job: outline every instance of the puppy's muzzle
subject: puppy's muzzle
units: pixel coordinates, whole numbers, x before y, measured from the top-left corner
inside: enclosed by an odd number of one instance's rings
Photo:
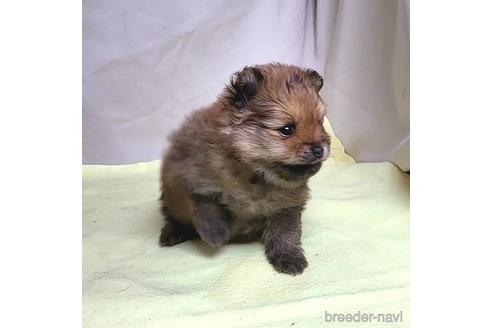
[[[310,145],[311,156],[317,159],[321,158],[323,157],[323,153],[324,151],[322,145],[318,143]]]

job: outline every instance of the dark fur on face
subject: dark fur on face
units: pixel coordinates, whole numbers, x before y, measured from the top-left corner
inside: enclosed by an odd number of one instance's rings
[[[168,222],[161,232],[161,245],[168,246],[197,237],[213,246],[219,246],[230,241],[241,241],[261,238],[265,245],[267,258],[278,271],[293,274],[301,273],[307,265],[300,243],[301,229],[301,213],[308,198],[307,180],[318,171],[329,153],[330,140],[322,125],[326,111],[325,107],[318,93],[324,83],[321,76],[313,70],[280,64],[269,64],[245,68],[232,76],[230,83],[214,104],[194,113],[171,138],[172,145],[164,157],[161,174],[162,204]]]

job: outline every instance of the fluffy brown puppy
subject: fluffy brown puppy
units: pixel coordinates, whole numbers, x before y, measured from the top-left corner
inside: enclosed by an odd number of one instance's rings
[[[161,246],[171,246],[190,239],[200,238],[209,245],[216,247],[228,242],[261,239],[264,243],[267,258],[277,271],[292,274],[300,274],[308,265],[300,244],[301,230],[301,213],[309,196],[308,179],[318,171],[329,153],[330,139],[322,126],[326,111],[325,106],[318,93],[324,83],[321,76],[313,70],[280,64],[269,64],[247,67],[233,75],[229,84],[214,104],[193,113],[171,137],[171,145],[164,158],[161,172],[162,208],[167,221],[161,232],[160,241]]]

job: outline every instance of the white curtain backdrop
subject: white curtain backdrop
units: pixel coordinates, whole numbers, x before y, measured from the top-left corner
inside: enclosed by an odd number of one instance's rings
[[[154,0],[138,1],[83,0],[83,164],[122,164],[158,159],[167,144],[166,138],[192,110],[213,102],[224,86],[231,74],[245,66],[275,61],[315,68],[325,79],[322,95],[328,106],[328,116],[349,154],[359,161],[391,161],[404,170],[409,170],[409,1],[387,0],[289,0],[252,0],[248,1],[214,0]]]

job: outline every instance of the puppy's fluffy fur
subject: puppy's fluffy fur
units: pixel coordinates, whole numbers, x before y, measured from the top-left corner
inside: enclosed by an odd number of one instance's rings
[[[264,242],[267,258],[277,271],[292,274],[299,274],[308,266],[300,244],[301,230],[301,213],[309,196],[307,180],[318,171],[323,161],[328,157],[330,140],[322,125],[325,114],[325,106],[318,94],[323,84],[321,76],[313,70],[280,64],[269,64],[245,68],[232,76],[230,83],[214,104],[193,113],[171,137],[171,145],[164,158],[161,172],[162,208],[167,221],[161,232],[160,241],[161,246],[171,246],[190,239],[199,238],[211,246],[218,246],[231,241],[246,241],[260,239]]]

